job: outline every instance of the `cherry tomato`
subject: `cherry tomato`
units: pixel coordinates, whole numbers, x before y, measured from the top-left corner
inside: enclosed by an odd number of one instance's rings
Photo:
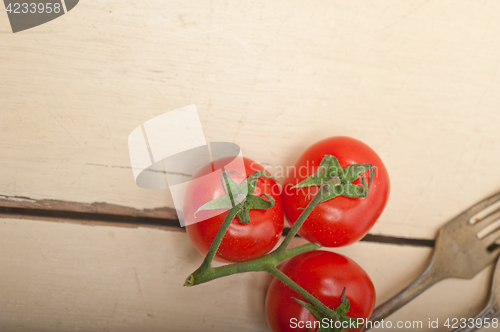
[[[350,301],[350,305],[347,316],[357,319],[362,317],[366,323],[372,312],[375,304],[375,292],[373,284],[365,271],[349,258],[332,252],[317,250],[298,255],[284,262],[279,268],[282,272],[328,307],[333,309],[340,305],[344,287],[346,291],[346,297]],[[277,332],[293,331],[297,332],[306,331],[310,327],[309,331],[315,331],[321,322],[316,319],[308,310],[291,298],[294,297],[305,302],[304,298],[280,281],[274,278],[269,287],[266,298],[266,314],[268,323],[272,331]],[[362,323],[359,328],[351,329],[346,329],[343,331],[361,331]]]
[[[355,164],[370,164],[374,166],[375,172],[372,184],[366,197],[358,198],[353,198],[338,196],[316,206],[299,230],[299,234],[310,242],[315,242],[327,247],[337,247],[351,244],[359,240],[367,234],[382,212],[388,199],[390,187],[388,173],[382,161],[376,153],[364,143],[352,138],[339,136],[325,139],[309,147],[300,157],[292,170],[288,174],[283,185],[282,199],[286,218],[293,225],[307,205],[318,191],[319,187],[301,188],[290,189],[295,185],[302,181],[314,173],[325,155],[332,155],[337,158],[341,168]],[[361,186],[361,177],[351,183]],[[368,184],[368,172],[362,175]]]
[[[271,178],[259,177],[253,195],[258,196],[266,193],[275,199],[274,207],[263,210],[253,209],[249,211],[250,220],[249,224],[242,224],[237,217],[233,219],[224,237],[216,254],[215,259],[228,262],[238,262],[250,260],[262,256],[270,251],[277,243],[282,233],[284,224],[284,218],[279,185]],[[192,223],[194,214],[203,204],[227,194],[223,185],[221,175],[221,166],[227,163],[226,158],[214,161],[215,172],[220,174],[203,183],[189,184],[186,190],[183,210],[186,221],[186,231],[193,245],[202,255],[206,255],[217,233],[227,214],[227,211],[207,219],[203,217],[210,211],[200,211],[196,215],[204,221]],[[246,176],[247,177],[258,171],[264,171],[263,167],[257,163],[247,158],[243,158]],[[228,175],[239,184],[244,181],[244,175],[237,173],[232,173]],[[208,164],[200,170],[194,177],[212,172],[212,165]]]

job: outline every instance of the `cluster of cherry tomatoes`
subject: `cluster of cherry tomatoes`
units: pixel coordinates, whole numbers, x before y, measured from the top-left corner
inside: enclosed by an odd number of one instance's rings
[[[299,235],[309,241],[328,247],[338,247],[352,244],[365,236],[383,211],[389,195],[389,178],[384,164],[375,152],[364,143],[349,137],[332,137],[313,144],[301,156],[280,187],[272,178],[260,177],[255,187],[255,193],[268,195],[274,199],[274,207],[267,209],[254,209],[249,211],[250,223],[242,224],[236,216],[227,230],[216,254],[216,259],[227,262],[243,262],[263,256],[276,246],[283,232],[284,216],[292,226],[318,191],[319,187],[292,188],[315,173],[325,155],[335,156],[342,168],[357,164],[368,164],[373,166],[374,172],[373,180],[366,172],[351,183],[362,189],[363,184],[370,180],[370,191],[365,197],[355,198],[339,195],[316,206],[299,230]],[[330,308],[335,308],[341,303],[342,291],[346,289],[346,296],[350,302],[348,317],[368,319],[373,310],[375,302],[375,290],[369,276],[351,259],[329,251],[316,250],[293,257],[278,266],[282,272]],[[269,287],[266,300],[266,312],[269,325],[273,331],[316,331],[315,318],[312,313],[292,298],[303,299],[300,295],[275,278]],[[196,250],[206,255],[227,213],[226,212],[203,221],[186,226],[187,233]],[[204,204],[226,194],[225,187],[219,179],[209,183],[203,183],[203,187],[188,188],[190,198],[185,209],[195,211]],[[264,171],[263,167],[250,159],[244,158],[246,177],[257,171]],[[230,176],[239,184],[245,179],[243,175],[236,173]],[[359,331],[360,328],[345,331]],[[214,165],[207,165],[208,170]]]

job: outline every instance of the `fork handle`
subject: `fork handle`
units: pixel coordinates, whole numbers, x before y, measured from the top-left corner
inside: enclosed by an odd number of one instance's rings
[[[470,328],[470,323],[468,319],[466,322],[466,327],[453,330],[452,332],[471,332],[476,331],[484,326],[485,322],[485,318],[489,318],[488,323],[492,324],[491,320],[494,318],[500,318],[500,308],[498,302],[492,298],[484,309],[472,319],[474,320],[473,324],[474,326]],[[480,319],[481,322],[480,327],[476,327],[476,319]]]
[[[370,319],[371,322],[379,321],[385,318],[406,304],[418,295],[440,280],[444,279],[434,268],[434,260],[432,260],[430,264],[424,272],[420,276],[420,277],[413,282],[407,287],[395,296],[379,306],[375,309]],[[365,331],[371,328],[370,324],[368,323],[368,327],[363,331]]]

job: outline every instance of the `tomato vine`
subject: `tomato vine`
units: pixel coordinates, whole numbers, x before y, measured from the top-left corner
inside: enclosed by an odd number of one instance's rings
[[[278,269],[277,265],[290,258],[320,248],[321,244],[309,243],[293,248],[288,248],[289,243],[295,236],[306,219],[316,206],[339,195],[345,194],[344,189],[349,189],[349,197],[354,198],[365,197],[368,193],[373,175],[373,166],[368,164],[350,165],[348,170],[343,172],[334,156],[325,155],[316,173],[299,183],[296,187],[306,187],[315,186],[319,187],[318,192],[305,208],[277,249],[263,256],[252,260],[215,267],[210,266],[228,228],[236,215],[244,223],[250,222],[247,211],[251,208],[271,208],[275,203],[266,195],[267,201],[252,194],[256,182],[259,176],[271,177],[263,172],[256,172],[248,177],[248,196],[235,206],[234,201],[235,195],[240,195],[244,191],[229,176],[230,172],[222,172],[222,180],[232,206],[227,214],[210,247],[200,267],[187,277],[184,286],[191,287],[219,278],[239,273],[261,271],[268,272],[302,296],[310,303],[295,299],[300,304],[313,313],[316,318],[325,317],[338,321],[349,321],[354,318],[348,317],[349,301],[345,296],[345,289],[342,298],[342,302],[336,309],[329,308]],[[205,204],[196,211],[221,208],[220,203],[229,201],[218,198]],[[362,187],[356,186],[350,183],[363,175],[366,170],[370,172],[368,186],[362,178]],[[328,328],[321,331],[330,331]]]

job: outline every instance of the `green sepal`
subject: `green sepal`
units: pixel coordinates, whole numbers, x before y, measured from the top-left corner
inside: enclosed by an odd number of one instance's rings
[[[344,286],[344,288],[341,299],[341,303],[335,310],[339,316],[345,316],[347,313],[350,307],[350,302],[346,297],[346,289]]]
[[[334,190],[333,190],[328,193],[324,195],[321,201],[321,202],[325,202],[334,198],[340,195]]]
[[[320,321],[327,316],[325,315],[320,311],[312,304],[311,303],[300,300],[294,297],[291,298],[301,305],[312,313],[315,318]],[[331,312],[334,314],[335,316],[335,312]],[[339,317],[335,317],[337,320]],[[330,317],[333,318],[335,318],[334,317]]]
[[[326,184],[329,184],[329,188],[327,192],[324,195],[321,201],[322,202],[323,202],[327,201],[336,197],[342,193],[341,181],[339,177],[337,176],[336,176],[326,182]]]
[[[375,172],[374,167],[370,164],[353,164],[355,165],[350,165],[346,167],[342,170],[341,178],[347,183],[351,183],[355,180],[359,178],[367,171],[369,171],[369,182],[368,187],[371,187],[372,182]]]
[[[272,176],[264,172],[259,171],[252,174],[244,181],[239,185],[227,174],[240,173],[233,171],[222,171],[222,182],[227,194],[223,196],[208,202],[200,207],[195,213],[195,217],[199,211],[207,210],[230,209],[236,206],[241,205],[237,215],[238,218],[241,223],[246,224],[250,221],[249,210],[254,209],[267,209],[271,208],[275,205],[275,201],[272,196],[265,194],[260,195],[260,197],[253,195],[254,190],[259,177],[266,177],[275,180]],[[263,195],[267,200],[262,198]]]
[[[245,204],[248,209],[268,209],[273,207],[275,203],[275,201],[273,197],[267,194],[262,194],[258,197],[254,195],[249,195],[247,196]],[[265,196],[267,200],[260,197]]]
[[[315,174],[310,176],[301,182],[291,188],[291,189],[304,187],[321,186],[335,178],[340,178],[340,183],[334,183],[322,199],[322,203],[339,196],[343,196],[351,198],[359,198],[366,197],[369,192],[375,172],[374,167],[370,164],[360,164],[350,165],[344,168],[341,167],[336,157],[329,155],[325,155],[322,160]],[[369,183],[367,185],[363,175],[367,171],[369,171]],[[362,186],[352,184],[356,179],[361,178]]]
[[[222,179],[222,182],[227,194],[225,195],[210,201],[200,207],[194,214],[195,218],[198,212],[205,210],[230,209],[234,206],[234,201],[239,202],[245,199],[240,196],[246,194],[237,183],[227,174],[239,173],[235,171],[223,171],[221,175]]]
[[[246,224],[250,222],[249,211],[252,209],[268,209],[273,207],[275,203],[274,198],[269,195],[265,194],[261,194],[260,196],[265,196],[268,200],[256,196],[250,193],[246,198],[246,200],[241,204],[242,208],[237,214],[237,216],[241,223]]]
[[[361,187],[358,186],[351,183],[347,183],[339,187],[343,190],[341,195],[346,197],[353,198],[359,198],[366,197],[368,191],[365,186]],[[361,181],[365,182],[364,179]]]
[[[194,214],[195,218],[198,212],[205,210],[229,209],[233,208],[229,195],[224,195],[226,196],[223,196],[208,202],[200,207]]]
[[[276,179],[269,174],[263,171],[257,171],[252,174],[246,179],[247,183],[247,187],[248,191],[249,194],[253,194],[257,182],[259,177],[264,177],[269,178],[273,180],[277,183]]]
[[[234,206],[244,201],[244,200],[247,195],[246,189],[244,186],[245,182],[239,185],[227,174],[234,173],[238,173],[234,171],[222,171],[222,181],[227,194],[231,198],[231,202]]]
[[[244,202],[239,210],[236,215],[241,223],[243,224],[247,224],[250,222],[249,209],[245,207],[245,202]]]
[[[300,300],[294,297],[291,298],[294,300],[312,313],[315,318],[320,322],[320,327],[315,331],[318,332],[331,332],[335,331],[333,330],[329,327],[325,327],[321,324],[324,318],[328,318],[324,314],[319,311],[315,306],[310,303]]]
[[[312,175],[303,181],[295,185],[291,189],[303,187],[317,186],[321,186],[323,184],[327,181],[338,175],[341,168],[337,158],[331,155],[325,155],[322,160],[315,174]]]
[[[358,327],[358,321],[353,318],[346,315],[349,309],[350,305],[350,301],[345,297],[346,288],[344,288],[341,299],[341,303],[338,307],[331,311],[331,315],[328,316],[324,314],[317,308],[312,304],[298,299],[294,297],[291,298],[311,312],[316,319],[320,322],[320,326],[315,332],[342,332],[345,330],[341,327],[335,327],[335,324],[330,324],[330,320],[343,322],[347,321],[349,327],[351,323]],[[323,324],[323,319],[328,318],[328,324]]]

